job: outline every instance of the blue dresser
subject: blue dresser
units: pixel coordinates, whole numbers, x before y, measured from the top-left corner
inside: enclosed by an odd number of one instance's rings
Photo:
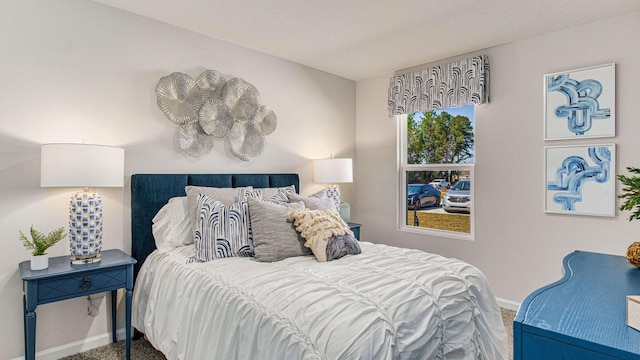
[[[514,322],[514,360],[569,359],[583,360],[602,359],[640,359],[640,332],[626,325],[626,295],[640,295],[640,269],[628,263],[624,257],[579,251],[575,251],[565,257],[563,262],[564,274],[562,279],[530,294],[521,305]]]

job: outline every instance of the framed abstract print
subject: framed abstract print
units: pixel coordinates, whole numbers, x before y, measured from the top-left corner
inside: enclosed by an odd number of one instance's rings
[[[614,217],[616,209],[615,144],[602,144],[598,145],[564,146],[545,147],[545,212],[554,213]]]
[[[545,140],[615,137],[615,63],[608,64],[544,75],[544,82],[544,115]]]

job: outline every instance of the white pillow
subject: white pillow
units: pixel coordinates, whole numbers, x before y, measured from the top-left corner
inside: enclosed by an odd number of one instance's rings
[[[162,253],[166,252],[175,248],[193,243],[193,235],[190,217],[188,207],[188,200],[186,196],[184,197],[175,197],[170,199],[167,204],[163,206],[152,220],[152,231],[155,241],[157,249]]]

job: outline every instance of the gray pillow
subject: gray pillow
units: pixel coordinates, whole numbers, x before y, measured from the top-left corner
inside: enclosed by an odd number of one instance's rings
[[[323,189],[309,196],[309,197],[322,198],[328,198],[333,200],[336,210],[339,211],[341,202],[340,197],[340,191],[338,185],[329,185]]]
[[[324,198],[314,197],[308,197],[302,196],[295,194],[287,194],[288,198],[290,202],[297,202],[302,201],[307,209],[316,210],[320,210],[331,209],[336,210],[335,205],[333,199],[325,197]]]
[[[304,209],[304,204],[301,202],[294,202],[282,205],[262,201],[252,198],[248,198],[249,212],[253,242],[253,248],[256,260],[263,262],[273,262],[296,256],[311,255],[312,251],[304,246],[305,240],[298,233],[290,220],[288,220],[288,212],[292,210]]]

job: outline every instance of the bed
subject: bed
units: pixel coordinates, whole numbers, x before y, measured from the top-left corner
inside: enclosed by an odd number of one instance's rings
[[[180,246],[167,251],[157,251],[152,231],[152,219],[171,198],[185,197],[185,187],[190,185],[218,188],[268,188],[293,187],[299,191],[298,174],[138,174],[131,177],[132,254],[136,260],[132,325],[169,359],[507,359],[507,337],[498,307],[484,275],[476,268],[462,261],[420,251],[359,241],[361,253],[321,263],[312,255],[290,257],[276,262],[260,262],[250,257],[232,257],[204,262],[193,261],[194,245]]]

